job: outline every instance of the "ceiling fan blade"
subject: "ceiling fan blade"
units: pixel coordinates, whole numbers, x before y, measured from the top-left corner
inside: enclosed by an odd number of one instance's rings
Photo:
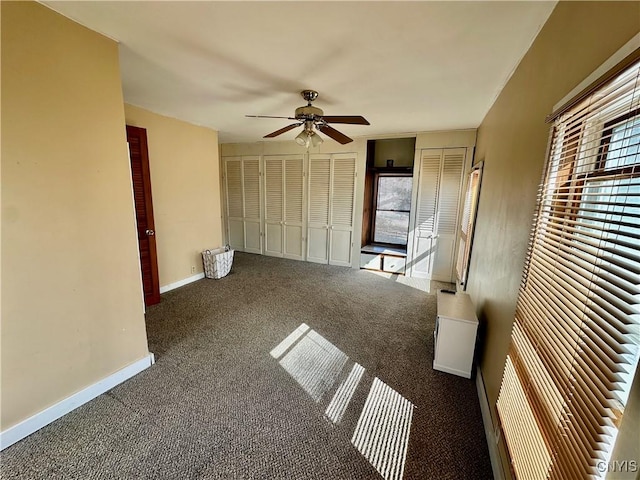
[[[263,138],[272,138],[289,131],[294,128],[298,127],[302,123],[296,123],[287,126],[264,136]]]
[[[360,116],[323,116],[323,120],[328,123],[350,124],[361,125],[371,125],[364,117]]]
[[[339,143],[344,145],[353,141],[352,139],[335,129],[330,126],[326,125],[318,125],[317,128],[323,133],[335,140]]]
[[[245,115],[245,117],[256,118],[264,118],[285,119],[296,120],[296,118],[294,117],[275,116],[255,115]]]

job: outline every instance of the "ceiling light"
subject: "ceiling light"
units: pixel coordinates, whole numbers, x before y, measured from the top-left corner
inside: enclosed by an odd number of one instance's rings
[[[311,131],[309,135],[310,140],[312,147],[316,147],[324,142],[323,138],[315,132]]]
[[[298,145],[308,147],[310,142],[309,133],[305,130],[302,131],[302,132],[295,137],[295,140]]]

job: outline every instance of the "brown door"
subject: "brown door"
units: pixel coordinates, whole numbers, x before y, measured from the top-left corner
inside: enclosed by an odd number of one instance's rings
[[[126,125],[127,139],[129,146],[134,196],[138,238],[145,305],[152,305],[160,302],[159,282],[153,211],[146,129]]]

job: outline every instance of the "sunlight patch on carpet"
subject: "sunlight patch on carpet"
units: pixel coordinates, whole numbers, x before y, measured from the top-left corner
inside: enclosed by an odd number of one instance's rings
[[[407,449],[414,405],[400,394],[379,379],[375,378],[354,432],[351,442],[356,448],[386,480],[398,480],[402,478],[407,453]]]
[[[281,360],[280,364],[315,401],[319,402],[324,394],[331,389],[345,364],[348,358],[343,352],[319,334],[313,330],[309,330]]]
[[[347,378],[341,383],[328,406],[325,412],[326,417],[334,423],[339,423],[343,416],[360,381],[365,370],[362,366],[355,362]]]

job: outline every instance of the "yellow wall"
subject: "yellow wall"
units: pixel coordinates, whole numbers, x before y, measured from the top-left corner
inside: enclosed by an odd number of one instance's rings
[[[1,372],[2,408],[0,426],[3,430],[148,355],[142,299],[120,77],[117,44],[33,2],[2,2],[1,6],[2,118],[2,283]]]
[[[510,336],[519,284],[536,200],[536,192],[541,176],[550,127],[543,121],[561,99],[640,30],[640,2],[560,2],[479,127],[475,161],[485,161],[471,265],[468,290],[477,306],[480,318],[487,324],[481,366],[490,406],[493,410],[498,393]]]
[[[203,273],[201,252],[206,249],[222,246],[221,213],[219,183],[219,153],[217,131],[197,126],[168,117],[162,116],[131,105],[125,105],[126,123],[130,125],[145,128],[147,133],[150,169],[160,282],[161,287],[195,275],[191,268],[195,266],[195,273]]]

